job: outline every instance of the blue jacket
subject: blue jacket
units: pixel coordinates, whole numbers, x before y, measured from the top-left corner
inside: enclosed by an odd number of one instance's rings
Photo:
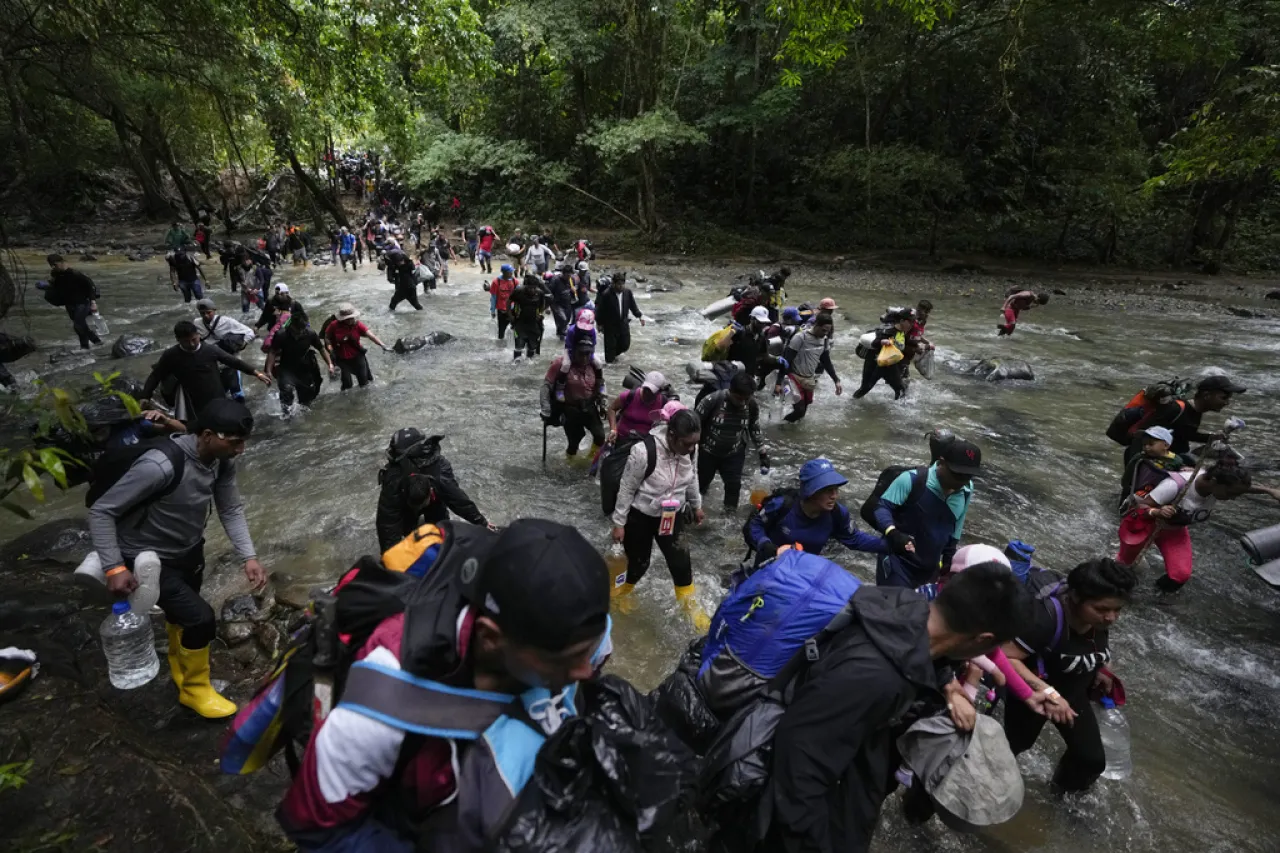
[[[839,503],[831,512],[811,518],[804,513],[799,499],[790,499],[783,496],[776,496],[767,500],[748,522],[747,533],[752,548],[758,551],[768,542],[777,546],[799,542],[806,553],[821,554],[827,543],[833,538],[853,550],[874,553],[888,553],[888,546],[883,537],[858,531],[848,509]]]
[[[894,526],[915,538],[915,554],[889,556],[884,562],[889,564],[889,574],[898,574],[900,582],[894,584],[913,588],[935,581],[944,565],[949,564],[961,538],[968,506],[973,492],[972,483],[944,498],[935,465],[929,468],[927,486],[916,503],[906,506],[916,472],[909,470],[900,475],[882,495],[875,512],[877,525],[882,531]]]
[[[355,243],[356,239],[353,234],[348,233],[340,237],[340,254],[349,255],[355,253]]]

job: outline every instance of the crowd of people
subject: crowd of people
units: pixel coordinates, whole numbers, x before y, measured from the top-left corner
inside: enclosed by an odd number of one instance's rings
[[[327,246],[343,270],[377,262],[395,287],[390,309],[449,279],[449,263],[466,263],[483,273],[497,339],[513,334],[513,361],[539,359],[548,316],[559,350],[548,359],[538,401],[545,429],[562,429],[566,458],[591,458],[616,554],[607,559],[573,526],[525,517],[500,528],[468,497],[435,436],[409,425],[391,435],[375,513],[379,557],[362,558],[331,591],[348,621],[362,604],[373,616],[310,634],[321,698],[323,637],[341,645],[341,683],[297,737],[293,779],[276,817],[300,849],[322,851],[478,850],[512,826],[511,815],[553,808],[528,792],[544,750],[570,750],[562,730],[591,715],[612,646],[610,612],[631,613],[658,546],[679,608],[699,640],[649,700],[657,713],[627,723],[649,731],[684,771],[646,780],[634,755],[633,782],[680,786],[681,808],[698,810],[718,851],[868,851],[883,804],[898,786],[909,821],[956,811],[902,743],[918,725],[943,725],[952,740],[1011,757],[1032,747],[1050,722],[1066,744],[1052,781],[1064,793],[1088,790],[1108,766],[1095,709],[1099,699],[1123,702],[1108,633],[1139,587],[1138,566],[1152,544],[1164,556],[1159,595],[1174,598],[1191,577],[1190,528],[1207,520],[1219,501],[1280,490],[1255,485],[1222,433],[1205,429],[1201,415],[1221,411],[1245,388],[1223,375],[1207,375],[1195,388],[1159,386],[1134,398],[1107,434],[1125,447],[1118,554],[1095,554],[1062,574],[1035,564],[1034,549],[1011,536],[1006,549],[965,543],[965,518],[980,498],[983,448],[942,428],[928,434],[927,461],[893,460],[858,510],[841,501],[848,479],[825,457],[799,465],[792,486],[753,496],[742,534],[747,548],[716,614],[702,607],[687,539],[717,478],[727,513],[740,505],[749,449],[767,474],[772,454],[760,424],[760,393],[786,396],[788,424],[803,422],[823,373],[844,393],[831,356],[837,302],[787,305],[787,270],[756,276],[734,294],[730,323],[706,341],[704,384],[692,407],[679,400],[662,372],[631,369],[611,398],[605,376],[630,347],[630,320],[646,321],[622,271],[591,278],[594,249],[584,238],[562,248],[550,234],[500,236],[495,228],[470,222],[445,232],[437,205],[399,220],[391,210],[334,231]],[[154,435],[103,453],[119,471],[89,506],[94,555],[85,568],[121,597],[153,584],[168,627],[170,669],[181,704],[210,719],[235,718],[237,736],[269,737],[246,722],[262,696],[242,710],[212,687],[209,655],[217,621],[201,592],[206,517],[215,510],[251,585],[265,584],[236,480],[237,459],[255,428],[239,376],[278,386],[283,409],[315,400],[324,368],[347,388],[372,380],[362,341],[387,348],[348,302],[317,328],[272,269],[315,250],[304,230],[283,222],[255,246],[223,245],[223,270],[244,311],[261,308],[254,325],[221,314],[202,277],[211,249],[176,224],[168,236],[173,287],[197,307],[197,318],[179,322],[140,392]],[[857,343],[864,364],[858,399],[884,381],[898,398],[935,347],[925,334],[934,306],[925,298],[913,308],[892,307]],[[100,294],[89,279],[50,255],[51,277],[84,347],[96,342],[86,324]],[[875,556],[874,581],[861,582],[822,555],[832,542]],[[1020,313],[1049,299],[1021,290],[1007,296],[997,334],[1012,335]],[[710,767],[764,767],[758,785],[707,785]],[[746,751],[735,747],[745,726],[768,717],[772,733]],[[1013,781],[990,772],[981,795],[1012,796]],[[619,817],[639,835],[661,829],[631,814]],[[736,638],[762,621],[773,628],[751,645]],[[364,180],[363,158],[341,167],[346,181]],[[262,370],[243,356],[261,331]],[[1003,736],[989,715],[1003,704]]]

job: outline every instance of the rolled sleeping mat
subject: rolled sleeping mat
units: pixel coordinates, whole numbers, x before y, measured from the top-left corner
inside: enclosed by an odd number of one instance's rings
[[[732,309],[737,300],[734,296],[729,296],[712,303],[702,310],[701,313],[704,318],[709,320],[714,319],[727,313]]]
[[[713,363],[699,360],[692,360],[687,363],[685,367],[686,374],[689,380],[696,383],[701,384],[709,380],[698,378],[704,374],[710,372]]]
[[[1240,539],[1240,543],[1253,563],[1259,566],[1277,560],[1280,556],[1280,524],[1245,533]]]
[[[776,358],[781,356],[783,351],[783,340],[779,335],[768,339],[767,345],[768,347],[767,351],[769,355]]]
[[[1262,579],[1273,587],[1280,588],[1280,560],[1273,560],[1262,565],[1252,567],[1252,570]]]

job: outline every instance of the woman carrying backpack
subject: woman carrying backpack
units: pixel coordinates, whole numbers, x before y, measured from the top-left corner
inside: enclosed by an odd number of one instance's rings
[[[1052,780],[1063,791],[1083,791],[1090,787],[1106,768],[1106,758],[1096,717],[1091,707],[1091,690],[1110,694],[1113,680],[1105,668],[1111,659],[1108,632],[1128,603],[1138,579],[1133,570],[1106,557],[1082,563],[1072,570],[1065,582],[1056,582],[1051,572],[1034,573],[1028,583],[1034,589],[1039,583],[1041,590],[1024,631],[1015,641],[1005,644],[1003,651],[1032,690],[1047,693],[1056,701],[1044,703],[1044,717],[1021,702],[1010,702],[1005,709],[1005,732],[1015,755],[1033,747],[1047,719],[1053,721],[1067,746]],[[1038,659],[1043,677],[1027,666]]]
[[[612,540],[623,545],[627,558],[627,575],[615,578],[613,594],[620,611],[629,612],[635,604],[631,597],[636,585],[648,570],[655,541],[667,562],[678,602],[699,632],[705,632],[710,620],[696,600],[690,555],[680,536],[688,513],[698,525],[704,521],[696,474],[695,458],[700,436],[700,422],[696,414],[675,401],[663,408],[664,422],[651,430],[652,441],[637,442],[631,449],[622,475],[612,520]],[[657,456],[649,459],[650,447]]]
[[[609,427],[607,442],[612,443],[620,439],[625,440],[650,434],[658,416],[667,402],[662,390],[667,383],[664,375],[656,370],[645,374],[641,385],[634,390],[624,389],[610,403],[606,410]]]

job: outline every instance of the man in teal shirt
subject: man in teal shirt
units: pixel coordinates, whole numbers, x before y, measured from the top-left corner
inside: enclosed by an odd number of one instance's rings
[[[880,558],[877,570],[877,585],[913,588],[936,581],[943,570],[947,568],[962,536],[966,514],[973,492],[972,477],[981,470],[981,450],[971,442],[956,439],[943,450],[938,460],[927,471],[923,488],[918,482],[921,473],[916,469],[904,472],[884,492],[875,511],[877,526],[884,534],[893,552]],[[905,546],[914,542],[914,553],[907,552]]]
[[[180,251],[185,245],[191,241],[191,236],[178,222],[174,222],[165,236],[165,243],[170,251]]]

